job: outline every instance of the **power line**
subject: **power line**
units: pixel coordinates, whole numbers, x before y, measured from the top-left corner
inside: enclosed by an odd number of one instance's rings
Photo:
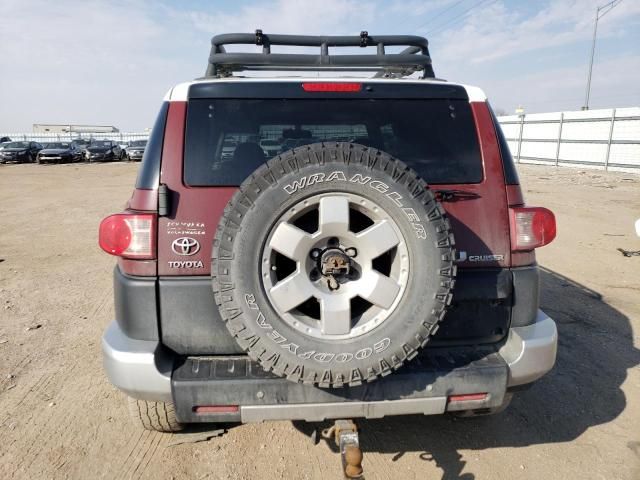
[[[413,29],[414,32],[424,27],[433,22],[433,21],[454,8],[458,5],[466,1],[467,0],[460,0],[446,8],[444,9],[437,14],[432,17],[424,23]]]
[[[465,18],[469,12],[481,6],[488,6],[496,2],[498,0],[491,0],[489,4],[483,5],[489,0],[480,0],[462,12],[458,15],[450,19],[446,22],[438,26],[433,29],[426,32],[427,34],[431,35],[445,30],[452,25],[457,23]]]
[[[431,35],[446,30],[450,26],[458,22],[462,19],[472,10],[480,6],[484,6],[487,7],[498,1],[496,0],[492,0],[488,4],[482,5],[488,0],[481,0],[476,3],[458,15],[452,18],[448,21],[438,27],[435,28],[426,32],[426,34]]]

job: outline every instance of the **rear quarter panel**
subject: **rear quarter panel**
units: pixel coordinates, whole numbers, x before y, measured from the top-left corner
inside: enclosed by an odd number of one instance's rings
[[[505,267],[510,265],[510,235],[507,199],[502,161],[490,112],[486,102],[472,102],[471,106],[476,125],[483,164],[483,181],[476,184],[454,184],[433,186],[438,190],[456,190],[475,194],[442,203],[450,219],[456,242],[459,259],[458,265],[465,268],[486,267]],[[477,260],[488,256],[502,256],[501,260]]]
[[[226,205],[237,188],[233,187],[188,187],[183,184],[183,169],[184,133],[187,102],[171,102],[168,113],[162,159],[160,182],[166,184],[170,191],[170,212],[168,216],[160,217],[158,223],[158,275],[163,276],[188,275],[210,275],[211,248],[217,225]],[[199,250],[193,255],[178,255],[172,249],[173,240],[185,237],[194,238],[199,244]],[[174,262],[192,262],[190,267],[180,266]]]

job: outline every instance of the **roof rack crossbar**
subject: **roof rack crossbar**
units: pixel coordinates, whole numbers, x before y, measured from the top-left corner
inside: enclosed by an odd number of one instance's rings
[[[254,34],[244,33],[221,34],[213,37],[211,41],[212,45],[205,77],[228,76],[234,71],[253,70],[366,70],[377,71],[380,77],[388,74],[405,75],[418,71],[423,71],[423,78],[435,78],[428,49],[428,42],[424,37],[407,35],[392,35],[370,36],[365,30],[358,36],[322,36],[265,34],[259,29]],[[306,47],[320,47],[320,54],[271,53],[271,45]],[[351,54],[329,55],[329,47],[367,47],[376,46],[376,54]],[[262,53],[227,52],[226,45],[255,45],[262,46]],[[385,48],[390,46],[403,46],[407,47],[399,53],[387,54]]]

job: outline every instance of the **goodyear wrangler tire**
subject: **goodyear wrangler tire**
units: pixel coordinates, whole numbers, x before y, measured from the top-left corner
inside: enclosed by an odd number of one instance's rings
[[[212,252],[212,279],[216,302],[229,330],[242,348],[266,370],[294,381],[326,387],[354,386],[387,375],[415,356],[437,329],[451,300],[455,274],[453,236],[443,210],[424,181],[400,161],[381,151],[351,143],[317,143],[289,151],[269,161],[246,179],[228,204],[218,226]]]

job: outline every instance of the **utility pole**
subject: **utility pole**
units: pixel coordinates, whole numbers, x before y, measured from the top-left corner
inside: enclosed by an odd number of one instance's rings
[[[623,0],[613,0],[603,6],[597,7],[595,16],[593,36],[590,60],[584,106],[583,105],[582,110],[589,110],[589,105],[591,84],[592,72],[595,50],[597,31],[598,20],[618,5]]]

